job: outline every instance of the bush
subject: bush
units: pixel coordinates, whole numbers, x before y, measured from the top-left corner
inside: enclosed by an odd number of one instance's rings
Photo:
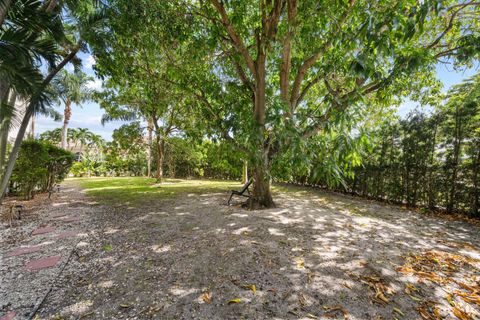
[[[82,177],[86,175],[87,171],[87,170],[83,164],[82,162],[74,162],[72,166],[70,172],[74,177]]]
[[[63,180],[69,171],[74,159],[74,155],[70,152],[54,146],[50,143],[33,140],[27,140],[22,142],[21,148],[19,153],[11,180],[11,189],[23,195],[27,199],[33,198],[35,191],[45,192],[51,189],[57,183]]]

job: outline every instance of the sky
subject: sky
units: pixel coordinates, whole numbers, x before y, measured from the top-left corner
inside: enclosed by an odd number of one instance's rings
[[[107,123],[103,126],[101,123],[101,119],[104,112],[96,102],[84,102],[81,106],[74,104],[72,106],[72,114],[69,126],[71,128],[87,128],[91,131],[102,136],[105,140],[110,141],[113,139],[111,137],[113,130],[125,123],[121,121],[116,121]],[[96,79],[88,85],[90,88],[98,90],[101,89],[102,81],[94,76],[93,65],[95,64],[95,60],[92,55],[84,53],[80,53],[79,56],[82,60],[83,67],[83,71]],[[58,122],[54,121],[53,119],[42,116],[38,116],[36,120],[36,135],[48,130],[51,130],[62,126],[62,121]],[[64,104],[57,106],[57,111],[63,114]],[[73,71],[73,66],[70,64],[65,67],[69,71]]]
[[[79,106],[74,104],[72,107],[72,115],[69,128],[87,128],[91,131],[102,136],[106,141],[111,141],[113,130],[121,126],[126,122],[118,121],[111,122],[101,125],[101,119],[104,112],[96,102],[87,102]],[[469,69],[461,71],[455,71],[451,65],[439,64],[437,67],[437,75],[444,85],[443,90],[446,91],[452,86],[459,83],[480,71],[479,69]],[[100,79],[96,78],[93,69],[96,60],[88,53],[82,53],[78,56],[82,59],[84,72],[93,77],[95,77],[95,81],[90,83],[90,87],[94,89],[101,89],[102,83]],[[53,119],[40,116],[36,119],[36,135],[46,131],[61,127],[62,122],[55,122]],[[420,107],[417,103],[410,100],[405,100],[398,110],[399,115],[403,117],[412,110]],[[57,109],[62,114],[64,106],[60,105]],[[73,72],[73,66],[67,65],[66,69]]]
[[[458,71],[454,70],[452,65],[439,63],[436,67],[437,77],[443,84],[443,92],[447,92],[453,85],[461,83],[462,81],[471,77],[476,73],[480,71],[480,69],[476,68],[471,68],[464,70]],[[421,108],[421,106],[416,102],[406,99],[399,108],[397,112],[401,117],[405,117],[410,111],[416,108]]]

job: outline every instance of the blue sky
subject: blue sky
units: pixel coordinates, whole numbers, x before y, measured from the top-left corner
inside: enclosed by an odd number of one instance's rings
[[[100,135],[107,140],[111,140],[111,135],[113,130],[121,126],[124,122],[118,121],[108,123],[102,126],[101,122],[101,118],[104,113],[103,111],[96,102],[86,102],[80,106],[73,104],[72,109],[72,115],[69,126],[71,128],[87,128],[93,132]],[[62,126],[62,122],[55,122],[53,119],[40,116],[36,119],[36,135],[48,130],[54,129]],[[92,66],[95,62],[94,58],[89,54],[82,53],[78,56],[82,59],[84,72],[94,77],[95,75]],[[95,78],[95,81],[90,83],[90,87],[96,89],[101,89],[101,80]],[[56,109],[63,115],[63,104]],[[73,72],[73,68],[71,65],[67,65],[66,69]]]
[[[452,86],[456,84],[460,83],[464,80],[472,76],[476,73],[480,71],[478,68],[471,68],[457,71],[453,69],[452,65],[446,64],[437,64],[436,68],[438,80],[439,78],[443,84],[443,91],[446,92]],[[403,117],[403,116],[407,115],[410,111],[416,108],[422,108],[419,104],[408,99],[402,103],[398,110],[399,115]]]
[[[111,140],[111,135],[113,130],[121,126],[124,122],[118,121],[108,123],[102,126],[101,119],[103,111],[96,102],[87,102],[80,107],[73,104],[72,111],[72,116],[69,127],[74,128],[80,127],[87,128],[93,132],[100,135],[107,140]],[[465,79],[472,76],[480,70],[476,69],[469,69],[461,71],[455,71],[451,65],[439,64],[437,67],[437,75],[444,85],[443,91],[446,91],[453,85],[461,82]],[[63,122],[56,122],[52,119],[40,116],[36,121],[36,135],[45,131],[60,127]],[[84,71],[91,76],[95,76],[92,66],[95,62],[92,56],[88,54],[83,53],[78,56],[82,59]],[[416,103],[407,99],[399,108],[398,112],[401,116],[405,116],[412,109],[421,107]],[[101,82],[98,78],[89,85],[94,89],[101,89]],[[63,104],[56,109],[63,114]],[[73,66],[67,66],[67,69],[73,70]]]

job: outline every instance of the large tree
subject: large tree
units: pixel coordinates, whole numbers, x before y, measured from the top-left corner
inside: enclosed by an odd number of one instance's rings
[[[151,145],[156,147],[156,178],[160,183],[163,178],[166,143],[168,137],[174,133],[181,135],[194,119],[188,109],[189,98],[177,85],[169,75],[169,59],[177,54],[173,48],[167,50],[164,44],[158,41],[157,34],[154,29],[141,27],[142,23],[151,13],[141,6],[125,2],[120,16],[115,13],[118,8],[113,5],[107,13],[109,19],[105,26],[104,32],[95,41],[90,43],[96,55],[96,74],[105,80],[104,91],[97,96],[101,106],[106,111],[103,121],[120,120],[143,120],[146,124],[149,134],[147,146],[151,155]],[[153,132],[155,141],[150,140]]]
[[[403,83],[408,90],[407,78],[413,76],[420,76],[418,71],[427,72],[440,58],[458,56],[463,59],[478,49],[479,31],[477,2],[437,1],[330,1],[326,2],[287,0],[229,2],[231,1],[211,0],[202,4],[186,3],[192,13],[205,18],[208,25],[219,41],[217,49],[234,56],[228,65],[236,69],[238,78],[252,94],[252,118],[253,122],[252,141],[256,147],[254,170],[255,183],[254,196],[260,205],[269,206],[273,204],[269,188],[268,170],[272,157],[286,145],[277,138],[282,125],[296,128],[296,134],[305,139],[316,135],[332,122],[341,121],[351,108],[355,108],[366,99],[381,99],[394,84]],[[276,123],[270,120],[274,113],[279,113],[284,123]]]
[[[365,106],[387,104],[394,95],[407,95],[411,89],[433,79],[434,65],[442,59],[453,59],[461,65],[478,56],[479,30],[478,1],[422,1],[352,0],[348,1],[284,0],[192,1],[188,0],[142,1],[132,4],[125,0],[109,1],[111,13],[108,28],[113,38],[119,35],[136,40],[136,45],[126,50],[110,42],[103,47],[98,47],[99,53],[109,57],[124,55],[126,60],[141,54],[143,48],[155,48],[163,64],[151,74],[153,81],[173,83],[186,94],[198,99],[196,104],[207,119],[205,126],[216,132],[217,136],[233,142],[247,155],[254,174],[253,203],[267,207],[274,205],[270,189],[270,169],[275,158],[332,130],[351,130],[351,124],[362,119]]]

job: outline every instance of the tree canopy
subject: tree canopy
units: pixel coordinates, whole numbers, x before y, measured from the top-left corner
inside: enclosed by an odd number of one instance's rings
[[[356,125],[404,97],[413,94],[418,101],[439,90],[434,74],[436,64],[444,60],[452,61],[457,67],[468,66],[478,57],[479,29],[477,2],[437,1],[305,1],[287,0],[257,1],[192,1],[180,0],[131,2],[123,0],[110,1],[103,33],[92,46],[98,62],[96,71],[112,83],[113,95],[123,104],[146,110],[152,105],[172,105],[187,100],[190,112],[196,114],[195,125],[209,136],[230,141],[247,157],[254,172],[254,197],[256,205],[273,206],[269,184],[272,166],[288,157],[295,162],[295,156],[314,145],[326,155],[323,171],[333,183],[341,181],[348,170],[339,170],[339,160],[357,158],[354,143],[363,139],[352,139],[352,133],[357,133]],[[332,142],[342,146],[327,154]],[[297,166],[312,167],[298,160]],[[313,155],[301,161],[317,157]]]

